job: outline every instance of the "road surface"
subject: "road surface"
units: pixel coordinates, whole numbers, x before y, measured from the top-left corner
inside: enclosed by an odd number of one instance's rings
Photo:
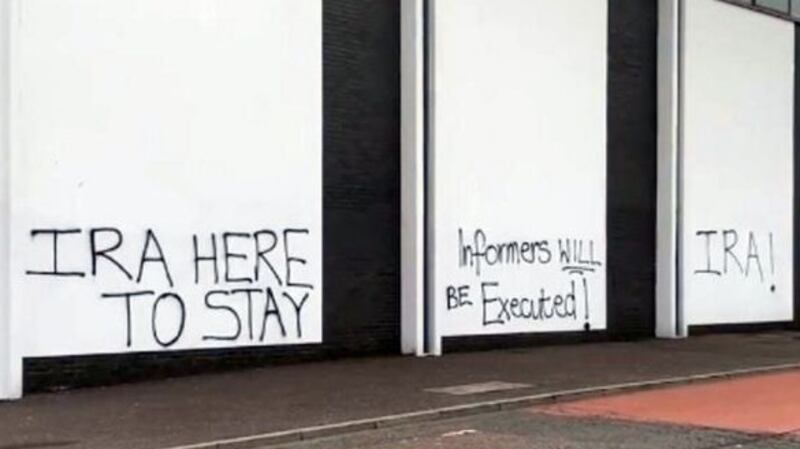
[[[281,446],[282,449],[344,449],[357,448],[380,449],[603,449],[800,449],[800,372],[783,373],[648,391],[460,419],[406,426],[400,428],[360,433],[290,445]]]

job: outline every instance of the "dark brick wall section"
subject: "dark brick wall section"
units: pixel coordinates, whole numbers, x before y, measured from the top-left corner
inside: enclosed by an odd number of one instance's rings
[[[262,348],[258,347],[233,349],[50,358],[25,360],[25,383],[27,392],[83,386],[94,386],[326,358],[400,352],[400,178],[399,173],[400,67],[399,2],[386,0],[324,0],[323,5],[323,67],[324,74],[323,161],[323,290],[324,297],[323,324],[324,344],[318,345]]]
[[[609,0],[608,157],[607,223],[608,231],[607,261],[608,283],[608,332],[615,336],[653,336],[655,329],[655,281],[657,149],[657,35],[658,13],[656,0]]]
[[[400,133],[400,68],[399,1],[347,0],[326,0],[324,20],[325,63],[324,168],[324,242],[325,340],[353,352],[400,352]]]

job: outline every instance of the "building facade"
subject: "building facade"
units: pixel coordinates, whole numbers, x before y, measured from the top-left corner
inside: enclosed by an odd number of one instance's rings
[[[262,364],[372,354],[442,354],[464,348],[493,348],[548,341],[686,337],[698,331],[795,326],[798,321],[795,232],[800,222],[794,194],[798,180],[798,30],[800,2],[697,0],[500,0],[170,0],[3,0],[2,5],[0,203],[0,398],[61,386],[93,385]]]

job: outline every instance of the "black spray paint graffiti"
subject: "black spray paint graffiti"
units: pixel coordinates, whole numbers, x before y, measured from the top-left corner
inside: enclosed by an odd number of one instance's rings
[[[315,289],[313,284],[299,280],[298,270],[309,262],[295,251],[295,244],[310,235],[309,229],[285,229],[278,231],[266,229],[251,233],[229,232],[191,235],[192,255],[182,260],[192,265],[194,285],[214,285],[200,297],[204,312],[227,318],[233,331],[224,335],[204,334],[203,341],[220,341],[264,343],[271,325],[285,338],[291,331],[298,339],[303,337],[303,311]],[[174,258],[168,256],[154,230],[146,230],[136,263],[125,263],[119,254],[128,240],[121,230],[110,226],[86,229],[35,229],[31,231],[31,238],[49,245],[49,260],[42,264],[43,268],[27,270],[26,275],[62,278],[99,278],[113,276],[120,277],[134,285],[130,290],[100,293],[100,298],[118,300],[124,304],[126,329],[125,336],[127,347],[132,347],[141,336],[133,335],[134,301],[151,301],[150,316],[152,339],[162,347],[168,348],[179,342],[184,334],[187,318],[186,298],[174,290],[175,284],[171,268]],[[85,239],[89,246],[85,256],[87,269],[65,268],[59,255],[64,239]],[[170,304],[175,305],[179,317],[173,332],[158,328],[159,311]],[[168,291],[162,292],[140,288],[144,284],[152,285],[157,278]],[[295,329],[286,329],[285,318],[287,313],[294,315]]]
[[[483,327],[504,325],[517,320],[542,321],[558,319],[577,320],[583,318],[586,330],[590,330],[590,284],[588,278],[603,266],[595,251],[595,242],[590,239],[567,238],[490,242],[482,229],[478,229],[473,233],[470,242],[466,241],[463,229],[458,230],[458,267],[468,269],[479,280],[479,284],[451,285],[445,289],[447,311],[476,307],[476,303],[482,308]],[[488,268],[494,267],[506,270],[518,267],[536,267],[556,264],[566,276],[567,287],[563,291],[555,292],[540,288],[530,295],[503,295],[501,283],[495,280],[485,280]],[[583,317],[579,316],[579,304],[583,305]],[[519,276],[531,276],[523,272]]]
[[[765,283],[768,276],[774,278],[775,272],[774,237],[772,231],[761,235],[752,231],[742,232],[732,229],[724,230],[699,230],[695,234],[702,244],[703,263],[700,267],[694,270],[695,275],[720,277],[727,276],[739,276],[745,278],[757,278],[761,283]],[[774,283],[770,283],[770,292],[776,292],[776,287]]]
[[[547,265],[553,263],[561,263],[565,271],[594,272],[596,268],[602,266],[601,262],[596,260],[594,240],[567,238],[551,240],[537,240],[494,242],[487,241],[486,233],[481,229],[475,230],[471,242],[465,244],[464,231],[460,228],[458,234],[459,246],[459,268],[469,267],[473,269],[476,276],[481,276],[482,267],[490,266]]]

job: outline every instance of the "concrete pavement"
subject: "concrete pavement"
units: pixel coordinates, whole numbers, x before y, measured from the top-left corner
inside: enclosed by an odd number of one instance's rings
[[[635,342],[553,346],[483,352],[450,354],[445,357],[424,359],[392,357],[301,364],[120,386],[29,396],[20,402],[0,404],[0,448],[43,447],[124,449],[133,448],[164,448],[377,417],[559,391],[623,383],[647,381],[738,369],[800,363],[800,333],[781,333],[703,336],[681,341],[654,340]],[[468,385],[493,381],[526,385],[516,389],[460,395],[431,392],[435,388]]]

